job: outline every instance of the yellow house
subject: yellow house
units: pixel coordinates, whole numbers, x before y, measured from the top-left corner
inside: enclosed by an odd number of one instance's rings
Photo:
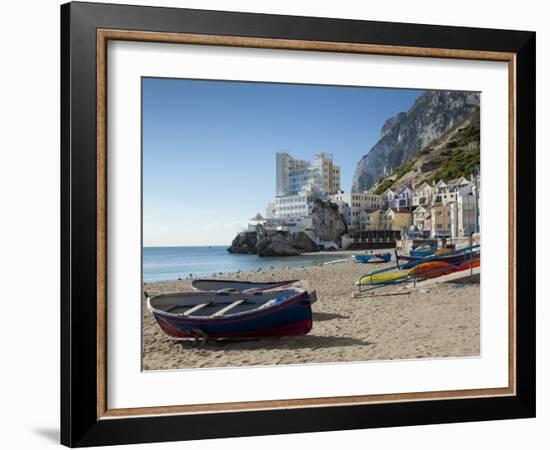
[[[402,210],[400,211],[390,208],[383,213],[382,218],[382,229],[387,230],[392,230],[399,231],[405,228],[409,228],[411,215],[408,210]]]
[[[380,209],[370,209],[368,210],[363,210],[360,215],[360,228],[363,230],[382,230],[382,221],[383,211]]]

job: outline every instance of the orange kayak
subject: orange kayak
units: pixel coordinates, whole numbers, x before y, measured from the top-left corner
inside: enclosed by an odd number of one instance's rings
[[[479,257],[471,260],[472,261],[468,260],[459,266],[456,270],[459,271],[470,269],[476,267],[480,267],[480,259]]]
[[[457,266],[441,261],[429,261],[431,262],[422,263],[410,269],[408,273],[409,276],[414,276],[419,279],[425,279],[434,278],[451,273],[457,271]]]

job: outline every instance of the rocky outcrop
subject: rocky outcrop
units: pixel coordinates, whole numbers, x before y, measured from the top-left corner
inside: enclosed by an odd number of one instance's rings
[[[343,218],[336,204],[328,202],[324,202],[316,199],[312,214],[313,233],[322,241],[335,242],[339,247],[341,244],[341,236],[348,231]]]
[[[261,226],[257,226],[257,232],[246,232],[238,234],[234,239],[231,245],[227,250],[231,253],[252,254],[256,254],[260,256],[295,256],[305,252],[314,252],[320,250],[317,246],[306,233],[302,232],[292,233],[285,231],[267,230]]]
[[[319,248],[306,233],[302,232],[298,232],[296,233],[290,233],[288,237],[290,244],[296,249],[301,252],[314,252],[319,251]]]
[[[256,249],[257,239],[256,232],[244,232],[238,234],[233,240],[231,246],[226,250],[231,253],[250,254],[256,254]]]
[[[301,252],[292,245],[289,238],[289,233],[280,232],[269,233],[266,232],[262,233],[258,233],[258,240],[256,248],[256,253],[260,256],[295,256],[300,254]]]
[[[256,225],[256,231],[239,233],[233,240],[231,245],[227,250],[231,253],[256,254],[260,256],[295,256],[302,253],[319,251],[319,247],[305,231],[293,232],[267,229],[261,225]],[[316,200],[312,212],[313,236],[321,241],[333,242],[340,246],[342,236],[347,230],[343,218],[338,209],[337,205],[326,201]]]
[[[462,122],[478,108],[480,103],[479,93],[467,92],[428,91],[417,99],[409,111],[400,113],[386,121],[381,131],[381,138],[358,163],[353,179],[352,191],[357,192],[368,190],[381,178],[388,176],[404,163],[416,155],[419,151],[457,125]]]

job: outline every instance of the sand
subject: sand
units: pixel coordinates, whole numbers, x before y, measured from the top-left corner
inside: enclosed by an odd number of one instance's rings
[[[351,298],[356,289],[355,282],[362,274],[385,265],[362,264],[349,261],[330,265],[236,273],[218,278],[257,281],[265,281],[296,278],[305,279],[318,294],[318,301],[312,305],[314,326],[308,335],[241,342],[209,342],[198,345],[191,340],[175,341],[165,336],[144,304],[143,309],[143,370],[161,370],[239,366],[252,366],[382,360],[475,356],[480,354],[480,284],[459,285],[448,283],[408,289],[404,287],[390,286],[375,290],[376,294],[394,294],[398,295]],[[189,279],[171,282],[147,283],[144,287],[151,295],[191,291]]]

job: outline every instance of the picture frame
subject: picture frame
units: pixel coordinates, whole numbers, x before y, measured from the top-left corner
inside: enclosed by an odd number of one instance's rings
[[[73,2],[61,6],[61,399],[61,443],[71,447],[356,429],[366,428],[535,417],[535,411],[535,151],[535,36],[534,32],[272,15]],[[509,65],[509,140],[508,157],[509,189],[508,253],[509,257],[509,385],[505,388],[294,399],[196,405],[151,406],[147,408],[109,409],[107,402],[107,232],[107,94],[107,41],[129,41],[275,49],[433,58],[502,61]]]

